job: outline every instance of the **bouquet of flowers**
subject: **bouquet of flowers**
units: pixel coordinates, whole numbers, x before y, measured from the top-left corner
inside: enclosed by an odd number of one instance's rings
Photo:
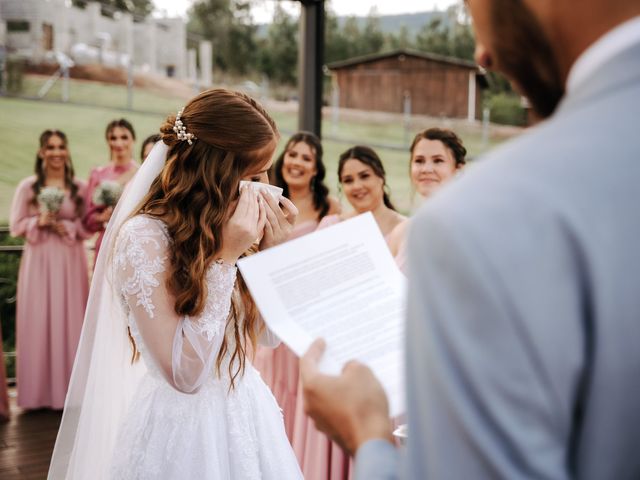
[[[92,199],[93,203],[98,206],[114,207],[117,203],[122,193],[123,188],[118,182],[106,180],[100,183],[94,192]]]
[[[64,197],[64,192],[57,187],[43,187],[40,191],[37,197],[37,201],[41,212],[46,213],[56,213],[60,210]]]

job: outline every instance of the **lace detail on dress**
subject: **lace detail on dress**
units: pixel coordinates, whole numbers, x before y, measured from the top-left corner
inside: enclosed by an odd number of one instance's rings
[[[223,334],[231,306],[232,297],[229,293],[233,290],[236,278],[237,268],[226,264],[213,263],[208,270],[206,276],[208,291],[208,295],[203,312],[197,319],[196,330],[210,341],[215,337]]]
[[[259,443],[254,425],[256,424],[255,413],[252,407],[250,385],[246,383],[230,394],[227,416],[228,427],[234,451],[234,463],[237,470],[233,472],[240,478],[248,480],[259,480],[263,477],[260,467]]]
[[[151,299],[154,288],[158,287],[160,283],[156,275],[164,271],[164,263],[167,257],[166,252],[169,243],[166,231],[166,227],[162,222],[153,220],[145,216],[135,216],[126,222],[119,233],[114,259],[115,269],[126,269],[129,265],[132,269],[132,274],[122,281],[120,292],[124,298],[135,295],[137,299],[136,306],[142,306],[150,318],[154,317],[154,312],[155,307]],[[158,251],[157,255],[152,258],[150,254],[152,250]],[[161,231],[156,227],[161,226]]]

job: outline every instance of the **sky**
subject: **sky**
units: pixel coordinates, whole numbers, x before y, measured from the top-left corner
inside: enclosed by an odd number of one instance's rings
[[[438,9],[443,10],[457,1],[453,0],[382,0],[378,1],[364,0],[333,0],[329,2],[331,9],[339,15],[351,15],[366,16],[374,5],[379,15],[409,13]],[[259,6],[253,10],[254,22],[259,23],[267,23],[271,20],[274,7],[276,3],[281,3],[284,8],[292,13],[298,12],[299,6],[298,2],[286,0],[281,1],[275,0],[261,0],[256,2]],[[185,16],[186,12],[194,0],[154,0],[157,10],[166,12],[167,16]]]

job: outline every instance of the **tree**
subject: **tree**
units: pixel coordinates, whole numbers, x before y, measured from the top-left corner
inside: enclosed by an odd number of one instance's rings
[[[262,44],[260,64],[261,71],[266,74],[269,78],[277,82],[287,84],[294,85],[297,80],[298,42],[298,29],[297,22],[293,20],[280,5],[276,5],[272,22],[269,27],[268,34],[266,41]]]
[[[218,68],[236,73],[243,74],[255,68],[257,57],[257,44],[255,38],[256,27],[252,23],[250,12],[251,2],[246,0],[201,0],[193,5],[189,12],[187,29],[190,33],[194,33],[211,42],[213,50],[213,62]]]
[[[349,16],[346,20],[341,30],[341,34],[346,47],[344,52],[346,56],[345,59],[360,55],[360,42],[361,32],[357,20],[355,16]]]
[[[414,47],[413,41],[410,37],[409,31],[406,25],[402,24],[399,31],[397,35],[395,35],[392,33],[387,35],[385,39],[385,48],[388,50],[406,49],[410,49]]]
[[[101,5],[102,12],[104,15],[112,17],[114,13],[118,11],[132,14],[137,19],[142,20],[152,13],[154,5],[152,0],[97,0]],[[81,8],[85,8],[89,2],[89,0],[72,0],[72,5]]]
[[[348,41],[339,27],[338,20],[335,14],[331,10],[327,9],[325,23],[325,62],[330,63],[348,58],[349,56],[349,48]]]
[[[417,49],[426,52],[468,60],[473,60],[475,48],[475,42],[469,16],[462,2],[448,8],[445,15],[433,18],[429,23],[424,25],[418,33],[416,37],[415,45]]]
[[[381,51],[385,42],[384,35],[380,26],[380,20],[376,12],[375,8],[372,8],[369,13],[366,19],[365,25],[359,40],[359,54],[361,55],[377,53]]]
[[[441,18],[434,18],[420,30],[416,36],[416,47],[420,50],[426,52],[449,56],[451,51],[449,28],[446,26]]]

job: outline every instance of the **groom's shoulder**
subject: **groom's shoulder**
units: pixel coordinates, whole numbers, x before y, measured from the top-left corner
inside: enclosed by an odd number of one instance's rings
[[[545,148],[540,146],[541,139],[546,138],[547,134],[543,132],[523,133],[519,138],[510,141],[481,156],[466,166],[461,175],[426,202],[419,215],[453,216],[462,218],[520,209],[519,205],[534,202],[536,197],[543,195],[548,188],[544,183],[547,175],[539,169],[546,168],[540,157],[550,155],[551,151],[544,152]]]
[[[571,180],[573,173],[572,161],[565,161],[567,157],[575,157],[572,153],[563,150],[561,136],[557,129],[557,122],[549,122],[523,133],[519,137],[504,144],[466,166],[461,176],[449,184],[427,201],[417,215],[412,229],[421,230],[422,235],[439,226],[461,241],[483,242],[489,246],[499,244],[498,237],[503,236],[522,239],[529,234],[535,237],[535,232],[541,229],[558,229],[559,217],[571,215]]]

